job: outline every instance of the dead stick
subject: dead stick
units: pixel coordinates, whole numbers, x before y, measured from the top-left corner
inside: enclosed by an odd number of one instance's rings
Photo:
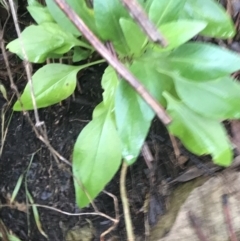
[[[201,226],[198,221],[194,214],[190,211],[188,213],[188,217],[191,225],[194,229],[195,232],[197,236],[200,241],[209,241],[208,239],[203,232],[201,228]]]
[[[155,26],[149,19],[143,8],[141,6],[136,0],[121,0],[121,1],[124,6],[129,12],[131,15],[146,34],[152,41],[160,44],[164,47],[167,46],[167,42],[165,38],[162,36],[160,32]]]
[[[148,104],[154,111],[160,120],[167,126],[171,121],[171,119],[166,112],[164,108],[160,105],[156,99],[152,97],[143,85],[133,76],[131,72],[129,72],[125,66],[115,58],[112,55],[104,45],[93,33],[87,26],[83,21],[71,8],[64,0],[54,0],[55,2],[64,13],[83,35],[92,45],[107,61],[118,73],[121,76],[135,89],[138,93]]]
[[[222,196],[222,201],[223,209],[225,220],[225,222],[227,226],[227,228],[230,238],[231,241],[238,241],[238,239],[233,229],[233,228],[231,220],[229,207],[228,202],[228,196],[229,195],[225,194],[223,195]]]

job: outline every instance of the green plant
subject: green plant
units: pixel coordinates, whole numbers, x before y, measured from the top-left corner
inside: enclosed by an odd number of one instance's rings
[[[198,155],[210,154],[216,164],[226,166],[230,165],[232,158],[232,148],[224,128],[221,122],[227,119],[235,119],[240,117],[240,84],[229,75],[240,68],[240,56],[228,50],[209,43],[189,42],[196,34],[223,39],[232,38],[235,34],[233,23],[222,7],[213,0],[139,0],[150,18],[168,41],[168,46],[163,48],[156,44],[149,41],[146,36],[118,0],[94,0],[94,9],[88,6],[85,1],[67,0],[68,3],[102,41],[111,41],[120,59],[148,90],[166,109],[173,120],[167,127],[170,133],[178,137],[189,150]],[[91,198],[95,198],[98,194],[111,179],[119,168],[122,159],[130,165],[136,161],[154,116],[153,111],[128,83],[121,81],[112,67],[108,66],[102,76],[103,100],[94,110],[92,120],[80,133],[75,144],[73,154],[73,174],[80,179]],[[69,51],[79,60],[86,58],[93,52],[92,47],[82,39],[80,33],[55,4],[53,0],[46,0],[47,8],[34,1],[29,1],[28,9],[34,18],[38,25],[29,26],[22,33],[21,40],[30,62],[42,63],[48,58],[53,58],[61,57]],[[59,102],[72,94],[76,86],[76,75],[79,70],[100,62],[98,61],[80,66],[74,66],[59,64],[48,64],[39,69],[33,76],[33,84],[38,108],[45,107]],[[79,206],[84,207],[89,203],[89,199],[76,180],[75,184],[76,198]],[[28,83],[21,97],[24,108],[28,110],[33,109],[29,84]],[[9,50],[23,57],[20,40],[17,39],[8,44]],[[18,100],[12,108],[16,111],[22,111]]]

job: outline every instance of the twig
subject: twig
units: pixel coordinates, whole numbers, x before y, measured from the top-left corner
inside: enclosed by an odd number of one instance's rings
[[[4,224],[0,218],[0,233],[2,236],[2,241],[10,241],[8,237],[8,233],[6,228]]]
[[[33,203],[34,204],[29,204],[29,207],[32,207],[33,206],[47,209],[58,212],[65,215],[70,216],[80,216],[89,215],[100,216],[110,220],[113,222],[115,222],[115,219],[103,213],[99,212],[94,212],[78,213],[72,213],[64,211],[63,211],[60,209],[53,207],[45,205]],[[11,205],[7,204],[0,204],[0,208],[5,207],[11,207]]]
[[[6,129],[5,126],[5,113],[7,112],[6,109],[8,109],[4,107],[6,107],[5,104],[2,108],[1,115],[1,133],[2,131],[1,140],[0,155],[1,158],[3,152],[4,146],[8,131],[9,126],[12,118],[13,112],[12,110],[12,112],[9,119],[8,120],[6,125]],[[4,129],[5,127],[5,131]],[[12,99],[11,100],[12,102]]]
[[[115,218],[113,218],[103,213],[98,211],[93,212],[77,213],[73,213],[67,212],[57,208],[46,205],[38,204],[35,203],[31,204],[27,204],[27,207],[33,207],[33,206],[47,209],[63,214],[69,216],[85,216],[89,215],[96,216],[100,216],[105,218],[113,222],[113,224],[109,229],[102,233],[100,237],[100,241],[103,241],[105,236],[114,229],[115,229],[119,222],[120,218],[119,212],[118,201],[116,197],[112,194],[106,191],[103,192],[113,198],[114,202],[115,212]],[[10,208],[14,207],[14,205],[8,204],[0,204],[0,208],[5,207],[10,207]]]
[[[178,146],[177,141],[175,137],[169,133],[169,135],[173,148],[176,159],[178,159],[180,157],[181,153]]]
[[[100,241],[104,241],[104,237],[113,230],[115,229],[119,222],[120,218],[119,213],[118,200],[116,196],[106,191],[103,192],[105,193],[111,197],[112,197],[114,201],[115,215],[116,215],[115,217],[115,221],[114,221],[112,226],[101,234],[100,237]]]
[[[222,196],[222,201],[223,209],[225,220],[225,221],[227,228],[230,238],[230,241],[239,241],[233,229],[232,223],[231,220],[229,208],[228,203],[228,196],[229,195],[225,194],[223,195]]]
[[[126,229],[127,233],[128,241],[134,241],[135,239],[135,237],[133,231],[131,216],[129,206],[126,189],[126,183],[127,165],[125,162],[123,162],[121,171],[120,180],[120,191],[123,208],[125,224],[126,224]]]
[[[154,159],[147,143],[145,142],[142,147],[142,150],[141,151],[144,158],[146,164],[151,171],[153,168],[153,164],[151,163],[155,160]]]
[[[118,73],[121,76],[134,88],[137,92],[148,104],[154,111],[160,120],[167,126],[171,121],[171,119],[168,115],[165,110],[158,102],[155,98],[151,96],[147,90],[134,76],[131,72],[129,72],[127,68],[112,55],[104,45],[93,33],[87,26],[83,21],[71,8],[64,0],[54,0],[59,7],[77,28],[83,35],[92,45],[107,61]]]
[[[208,239],[203,232],[201,228],[201,226],[198,221],[194,214],[190,211],[189,210],[188,217],[192,226],[193,227],[196,234],[200,241],[209,241]]]
[[[160,32],[155,26],[149,19],[143,8],[141,6],[136,0],[121,0],[121,1],[124,6],[130,13],[135,20],[142,29],[152,41],[160,44],[164,47],[167,46],[167,42]]]
[[[34,93],[32,78],[31,71],[30,63],[29,63],[27,55],[25,50],[24,45],[22,41],[20,28],[18,22],[17,16],[13,0],[9,0],[10,7],[14,23],[15,27],[20,43],[23,56],[24,60],[24,64],[27,76],[28,81],[30,86],[31,94],[32,101],[34,109],[34,113],[37,127],[43,125],[43,122],[40,122],[40,120],[37,108],[36,99]]]

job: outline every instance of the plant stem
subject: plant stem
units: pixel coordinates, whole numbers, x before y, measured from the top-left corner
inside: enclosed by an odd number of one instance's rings
[[[131,216],[129,206],[126,189],[125,183],[126,185],[126,177],[128,165],[127,166],[126,162],[123,162],[121,171],[120,182],[120,191],[122,203],[123,207],[124,217],[126,228],[127,233],[128,241],[134,241],[135,239],[135,237],[133,231]]]

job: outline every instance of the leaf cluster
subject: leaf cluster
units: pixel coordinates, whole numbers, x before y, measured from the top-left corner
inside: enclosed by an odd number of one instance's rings
[[[167,127],[170,133],[178,137],[189,150],[198,155],[210,154],[216,164],[224,166],[230,165],[232,158],[232,147],[223,126],[222,121],[228,119],[235,119],[240,117],[240,84],[232,78],[231,74],[240,68],[240,56],[224,48],[209,43],[193,42],[187,42],[198,35],[224,39],[232,38],[235,34],[234,26],[230,18],[215,0],[138,0],[151,20],[167,40],[168,44],[165,48],[151,42],[132,18],[119,0],[94,0],[93,8],[84,1],[74,0],[67,0],[68,3],[84,21],[93,32],[103,41],[111,41],[119,58],[166,110],[173,120],[171,124]],[[130,166],[136,161],[154,116],[153,111],[128,83],[121,80],[112,67],[108,66],[102,76],[103,100],[94,110],[92,120],[80,133],[75,144],[73,154],[73,173],[81,181],[91,198],[95,198],[104,187],[112,178],[118,169],[123,158]],[[23,45],[29,60],[34,63],[43,63],[48,58],[61,58],[68,52],[75,62],[88,58],[94,50],[82,37],[75,27],[60,10],[52,0],[46,0],[46,8],[33,0],[29,1],[28,10],[38,24],[27,27],[22,33],[21,37],[9,43],[7,47],[21,58]],[[73,93],[76,86],[76,76],[78,71],[91,65],[102,62],[100,61],[78,66],[74,65],[48,64],[39,69],[33,76],[33,85],[38,108],[46,107],[67,98]],[[75,181],[76,200],[79,206],[84,207],[89,203],[89,199],[77,181]],[[21,98],[24,108],[28,110],[33,109],[29,84],[27,84]],[[14,111],[22,111],[18,100],[14,106]]]

